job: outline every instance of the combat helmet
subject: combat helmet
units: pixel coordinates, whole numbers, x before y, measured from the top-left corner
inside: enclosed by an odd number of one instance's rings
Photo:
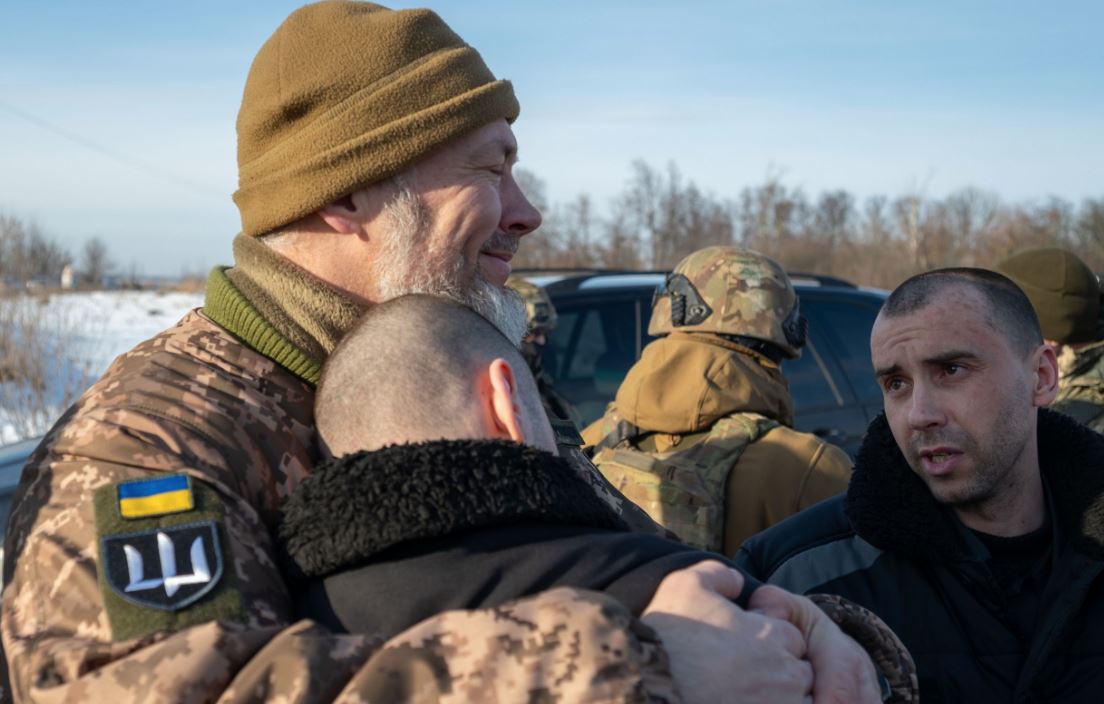
[[[558,318],[554,305],[545,290],[520,276],[513,275],[507,279],[506,285],[518,292],[524,302],[529,323],[529,333],[538,332],[548,333],[555,328]]]
[[[779,264],[764,255],[748,250],[724,246],[712,246],[693,252],[679,263],[656,292],[648,332],[652,336],[665,335],[676,331],[712,333],[727,337],[761,352],[779,350],[784,357],[797,358],[806,341],[807,323],[799,309],[799,301],[789,278]]]

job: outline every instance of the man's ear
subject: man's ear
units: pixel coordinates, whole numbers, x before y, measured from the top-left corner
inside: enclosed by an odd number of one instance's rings
[[[373,222],[383,213],[384,205],[396,192],[394,180],[388,180],[363,187],[321,208],[317,213],[318,217],[336,232],[344,234],[356,234],[365,237]]]
[[[486,369],[486,378],[490,388],[488,427],[492,437],[504,439],[508,438],[518,443],[524,443],[526,439],[523,431],[520,407],[518,403],[517,388],[514,372],[510,364],[502,358],[495,358]]]
[[[343,197],[325,206],[317,211],[318,216],[334,231],[343,234],[358,234],[362,227],[362,215],[355,200],[355,193]]]
[[[1033,394],[1033,401],[1036,408],[1048,405],[1054,401],[1058,392],[1058,381],[1059,375],[1057,359],[1054,349],[1049,344],[1043,344],[1038,347],[1032,356],[1032,361],[1035,383]]]

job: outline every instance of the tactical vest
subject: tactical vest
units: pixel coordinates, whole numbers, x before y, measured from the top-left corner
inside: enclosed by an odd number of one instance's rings
[[[706,550],[721,551],[723,542],[725,499],[727,478],[746,448],[781,423],[754,413],[735,413],[719,420],[707,431],[685,436],[671,449],[661,452],[649,452],[642,448],[655,434],[638,429],[622,420],[598,445],[593,460],[605,477],[628,498],[646,511],[654,520],[679,536],[684,543]]]

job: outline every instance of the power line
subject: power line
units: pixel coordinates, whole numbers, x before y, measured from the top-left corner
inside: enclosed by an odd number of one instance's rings
[[[207,196],[215,196],[224,200],[227,194],[223,191],[196,181],[149,163],[112,150],[92,140],[70,131],[59,127],[46,120],[0,99],[0,107],[20,118],[44,130],[61,137],[110,159],[118,163],[186,188],[196,193]]]

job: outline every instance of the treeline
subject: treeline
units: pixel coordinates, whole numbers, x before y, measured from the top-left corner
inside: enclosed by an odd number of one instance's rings
[[[82,248],[77,259],[72,256],[71,252],[46,235],[35,223],[29,223],[13,215],[0,213],[0,288],[20,288],[32,283],[45,287],[58,287],[61,283],[63,271],[70,266],[76,269],[78,281],[73,281],[74,285],[81,283],[98,285],[115,270],[104,240],[97,237],[90,238]]]
[[[1076,204],[1054,197],[1035,203],[1008,204],[995,194],[975,188],[962,189],[940,199],[914,194],[869,197],[861,201],[845,190],[827,191],[813,197],[772,177],[761,185],[745,187],[731,198],[705,192],[670,164],[664,171],[638,160],[624,189],[601,215],[589,195],[581,194],[568,203],[548,203],[542,181],[528,171],[519,173],[520,185],[546,216],[536,236],[526,239],[515,261],[515,267],[590,267],[656,269],[669,268],[691,251],[714,244],[746,246],[779,260],[788,270],[837,276],[865,285],[891,288],[914,273],[945,266],[991,266],[1012,253],[1031,247],[1058,245],[1075,251],[1096,271],[1104,270],[1104,197]]]

